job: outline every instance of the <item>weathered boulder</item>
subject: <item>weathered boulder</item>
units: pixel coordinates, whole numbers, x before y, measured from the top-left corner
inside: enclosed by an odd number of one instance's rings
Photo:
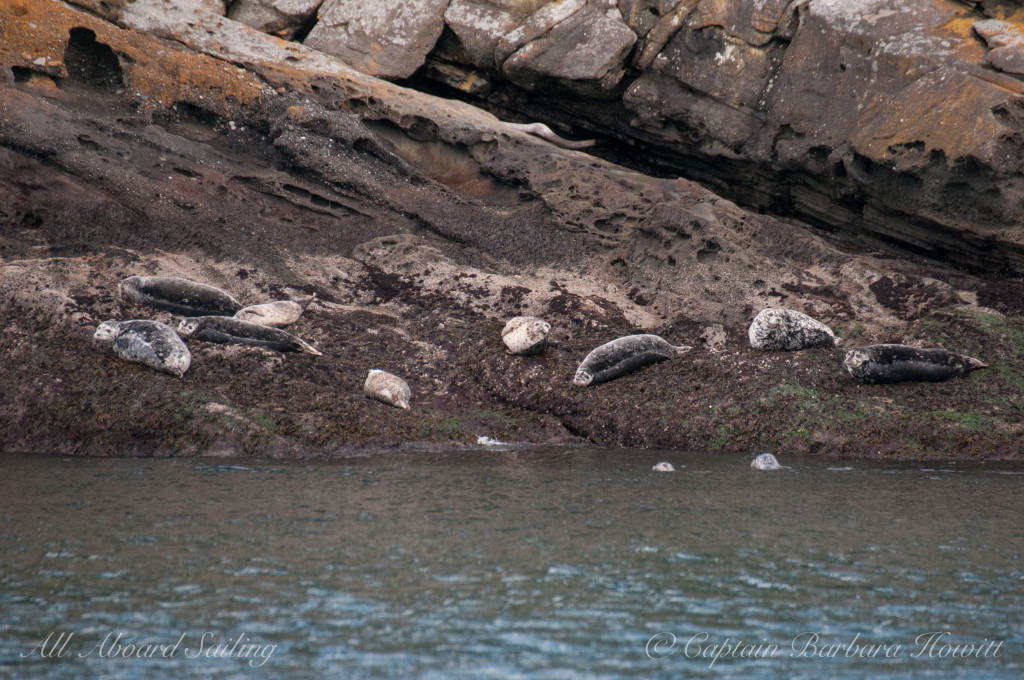
[[[535,37],[533,31],[514,31],[499,41],[495,57],[510,49],[515,49],[502,63],[502,70],[513,83],[529,89],[548,84],[553,79],[555,86],[564,90],[584,92],[596,97],[603,97],[613,94],[625,72],[625,60],[637,38],[625,23],[614,3],[607,0],[589,0],[580,9],[552,26]]]
[[[421,65],[441,34],[448,0],[375,0],[369,3],[362,0],[326,0],[319,11],[317,24],[305,39],[304,44],[337,57],[346,63],[367,74],[391,78],[403,78],[412,75]]]
[[[1024,74],[1024,27],[995,19],[975,22],[973,28],[986,42],[991,51],[986,56],[986,61],[995,68],[1008,73],[1019,75]]]
[[[329,55],[267,35],[216,13],[169,0],[135,0],[110,18],[54,0],[0,4],[0,324],[3,334],[0,448],[6,451],[118,454],[330,455],[367,447],[474,441],[481,430],[508,441],[588,441],[612,445],[748,451],[781,444],[792,450],[874,455],[1021,456],[1019,402],[1021,285],[867,253],[787,219],[750,212],[686,179],[651,176],[538,139],[469,104],[429,95],[358,72]],[[246,305],[315,294],[318,302],[295,326],[324,356],[270,356],[245,348],[198,345],[186,381],[164,381],[87,347],[98,320],[147,314],[167,323],[172,312],[139,307],[116,295],[117,282],[130,275],[181,277],[217,285]],[[899,393],[898,408],[884,409],[843,375],[834,352],[822,348],[783,358],[755,354],[738,341],[753,311],[769,306],[803,309],[858,342],[949,342],[1000,361],[1006,370],[932,391]],[[602,339],[650,332],[684,344],[716,325],[722,329],[683,361],[606,384],[597,397],[570,388],[578,359]],[[415,420],[377,408],[358,391],[368,365],[400,371],[419,398]],[[550,345],[542,356],[511,362],[499,338],[503,321],[515,316],[536,316],[552,323]],[[984,431],[968,432],[942,415],[952,401],[986,423]],[[611,99],[592,109],[623,112]]]
[[[458,45],[440,45],[423,74],[479,98],[480,105],[545,121],[564,132],[606,136],[606,153],[614,159],[699,180],[744,205],[787,214],[882,245],[981,270],[1024,273],[1024,176],[1020,140],[1024,138],[1024,84],[1017,76],[1024,68],[1020,38],[1024,13],[1015,3],[917,0],[897,5],[887,0],[775,0],[754,3],[735,0],[620,0],[616,18],[598,12],[603,3],[568,0],[546,3],[524,19],[488,0],[477,0],[493,20],[472,22],[454,5],[447,16]],[[587,36],[607,19],[616,37],[599,40],[603,52],[588,53]],[[584,97],[550,97],[542,102],[520,96],[521,88],[552,91],[552,85]],[[595,106],[587,98],[605,99],[619,91],[621,99]],[[494,43],[494,64],[484,55]]]
[[[227,14],[229,18],[249,25],[261,31],[273,34],[285,39],[292,39],[309,20],[313,17],[324,0],[233,0]]]
[[[497,0],[452,0],[444,16],[445,23],[454,33],[464,56],[464,63],[483,69],[492,70],[496,69],[495,50],[500,40],[520,25],[534,11],[539,3],[512,2]]]

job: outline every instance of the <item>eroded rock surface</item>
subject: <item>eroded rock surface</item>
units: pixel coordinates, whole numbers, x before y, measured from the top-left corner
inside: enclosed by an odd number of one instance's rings
[[[369,2],[362,0],[325,0],[318,13],[318,21],[304,42],[309,46],[334,56],[365,73],[378,76],[403,78],[413,74],[423,63],[428,52],[432,49],[444,26],[443,16],[449,0],[376,0]]]
[[[756,3],[737,0],[452,0],[431,9],[429,27],[382,50],[391,58],[405,60],[410,66],[390,71],[351,56],[350,64],[369,73],[407,78],[423,63],[424,45],[434,46],[414,81],[425,87],[447,87],[503,116],[547,122],[563,134],[602,138],[597,153],[636,168],[697,179],[745,207],[788,215],[880,245],[982,271],[1020,275],[1024,270],[1024,189],[1020,147],[1024,131],[1021,33],[1024,15],[1017,3],[940,0],[768,0]],[[347,3],[369,17],[372,3]],[[357,47],[371,57],[379,48]],[[438,16],[446,27],[439,41]]]
[[[0,255],[0,363],[5,379],[0,448],[97,454],[237,452],[247,454],[309,456],[433,441],[473,443],[483,434],[505,441],[574,442],[744,451],[770,447],[858,455],[1020,456],[1021,288],[1019,281],[989,280],[850,247],[798,223],[750,212],[690,181],[654,177],[517,132],[483,110],[366,76],[323,53],[267,35],[220,14],[153,0],[138,0],[117,11],[117,20],[54,0],[0,5]],[[133,305],[116,294],[118,281],[129,275],[179,276],[223,288],[245,305],[317,295],[292,329],[324,355],[285,356],[254,347],[193,345],[193,364],[180,382],[94,352],[89,341],[99,320],[147,317],[176,325],[174,314]],[[859,345],[883,342],[946,346],[989,362],[992,371],[929,392],[867,393],[847,379],[839,351],[817,349],[784,358],[752,352],[743,338],[751,317],[764,307],[785,307],[809,313]],[[615,337],[648,332],[696,349],[682,357],[581,393],[570,386],[575,368],[590,349]],[[537,315],[552,325],[548,350],[536,357],[510,357],[499,336],[507,318]],[[382,408],[360,393],[368,369],[384,365],[406,378],[417,400],[411,412]],[[542,8],[509,2],[500,9],[529,18]],[[943,414],[966,412],[983,426],[974,430]],[[629,25],[651,24],[646,41],[660,23],[640,12]],[[684,5],[663,2],[664,17]],[[715,341],[696,342],[715,327]]]

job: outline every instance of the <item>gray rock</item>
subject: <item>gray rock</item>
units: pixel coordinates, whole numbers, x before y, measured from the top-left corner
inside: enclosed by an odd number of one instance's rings
[[[603,0],[591,0],[583,8],[551,27],[549,31],[517,48],[503,63],[502,70],[511,81],[522,87],[533,88],[552,79],[561,86],[597,97],[611,96],[625,73],[625,60],[636,40],[636,36],[625,23],[617,9]],[[506,45],[515,45],[519,40],[508,41]],[[498,49],[503,50],[504,38]]]
[[[313,17],[324,0],[234,0],[227,13],[228,18],[247,24],[263,32],[272,34],[285,39],[292,39],[303,25]]]
[[[410,76],[424,63],[426,56],[436,43],[444,27],[444,15],[449,0],[376,0],[369,2],[362,0],[326,0],[320,9],[317,23],[304,41],[305,45],[335,56],[354,68],[364,73],[385,78],[404,78]]]
[[[496,69],[495,49],[501,38],[519,26],[529,13],[511,11],[488,0],[453,0],[444,14],[445,23],[456,36],[469,64],[483,69],[492,70]]]

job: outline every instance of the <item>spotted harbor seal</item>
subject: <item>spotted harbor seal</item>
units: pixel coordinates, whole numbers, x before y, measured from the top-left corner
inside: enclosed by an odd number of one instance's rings
[[[368,397],[399,408],[410,409],[411,390],[405,380],[394,375],[378,369],[371,369],[364,384],[364,394]]]
[[[316,298],[315,294],[301,300],[283,300],[244,307],[234,314],[235,318],[254,322],[265,326],[278,327],[290,325],[296,322],[311,302]]]
[[[748,337],[752,348],[760,350],[779,350],[792,351],[818,347],[833,347],[840,342],[829,327],[807,315],[793,310],[774,308],[767,308],[759,312],[753,320],[748,330]]]
[[[509,320],[502,331],[502,338],[509,354],[540,354],[547,345],[547,340],[551,325],[538,318],[530,316],[518,316]]]
[[[650,334],[638,334],[622,337],[604,344],[592,350],[578,367],[573,381],[576,386],[584,386],[605,382],[629,373],[645,365],[675,358],[680,353],[693,349],[688,346],[675,347],[659,336]]]
[[[122,280],[119,285],[121,294],[136,302],[149,305],[187,316],[197,316],[216,315],[231,316],[243,307],[237,300],[224,290],[208,285],[177,277],[145,276],[131,276]]]
[[[863,384],[897,383],[907,381],[922,381],[939,382],[988,366],[977,359],[939,348],[919,349],[899,344],[878,344],[861,348],[852,349],[845,354],[844,366],[854,379]]]
[[[772,453],[766,452],[758,455],[752,460],[751,465],[752,468],[758,470],[768,470],[791,469],[786,466],[782,466],[777,459]]]
[[[656,464],[652,467],[652,471],[661,472],[672,472],[676,471],[676,469],[671,462],[663,461]]]
[[[109,320],[101,323],[93,335],[94,341],[102,345],[111,347],[117,356],[128,361],[140,363],[181,378],[191,364],[191,355],[186,345],[170,327],[161,322],[149,320],[135,320],[121,321]]]
[[[282,330],[258,324],[253,322],[226,316],[202,316],[183,319],[177,328],[180,336],[217,343],[247,344],[284,352],[303,352],[319,356],[321,352],[308,343]]]

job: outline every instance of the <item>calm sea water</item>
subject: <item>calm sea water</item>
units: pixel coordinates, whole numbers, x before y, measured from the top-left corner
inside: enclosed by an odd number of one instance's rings
[[[0,678],[409,678],[422,679],[687,678],[1020,678],[1024,673],[1024,468],[956,465],[937,467],[790,460],[796,471],[756,472],[744,458],[643,451],[532,449],[374,456],[337,463],[224,462],[219,460],[88,459],[0,456]],[[676,463],[675,474],[650,471],[659,459]]]

